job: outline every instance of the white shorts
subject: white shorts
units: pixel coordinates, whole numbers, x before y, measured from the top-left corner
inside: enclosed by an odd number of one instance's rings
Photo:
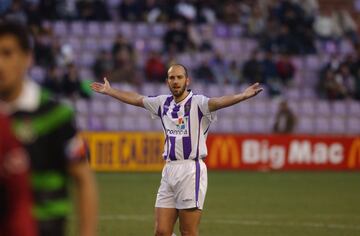
[[[164,167],[162,173],[162,177],[159,189],[157,195],[155,207],[164,208],[189,209],[194,208],[203,209],[204,202],[207,189],[207,168],[205,164],[202,160],[194,161],[196,160],[179,160],[175,161],[167,162]]]

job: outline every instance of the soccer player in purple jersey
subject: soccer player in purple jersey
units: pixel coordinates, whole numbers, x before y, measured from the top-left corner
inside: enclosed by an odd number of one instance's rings
[[[91,86],[94,91],[111,96],[125,103],[145,108],[150,112],[153,118],[158,118],[162,124],[166,141],[164,147],[163,157],[166,163],[163,169],[161,183],[158,192],[155,205],[155,236],[171,236],[176,222],[179,217],[180,231],[183,236],[193,236],[198,235],[198,230],[207,188],[207,170],[205,164],[202,160],[207,156],[206,140],[210,123],[216,119],[215,111],[238,103],[254,96],[263,90],[258,83],[252,85],[240,94],[209,98],[202,95],[195,95],[188,88],[190,81],[186,67],[176,63],[169,68],[167,82],[171,95],[161,95],[154,97],[147,97],[136,93],[113,89],[105,77],[103,84],[94,82]]]

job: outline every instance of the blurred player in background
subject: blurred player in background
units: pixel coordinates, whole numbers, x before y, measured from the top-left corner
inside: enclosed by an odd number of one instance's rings
[[[179,217],[181,235],[193,236],[197,235],[207,188],[207,169],[205,164],[202,160],[207,156],[206,140],[210,124],[216,117],[215,111],[219,109],[233,105],[256,95],[262,90],[257,83],[247,88],[243,93],[215,98],[208,98],[202,95],[195,95],[192,91],[187,89],[189,85],[190,81],[186,68],[183,65],[177,64],[170,67],[168,71],[167,83],[172,95],[162,95],[154,97],[146,97],[133,92],[128,92],[112,88],[105,77],[104,84],[96,83],[91,84],[94,91],[106,94],[126,103],[147,109],[153,117],[160,118],[164,130],[166,141],[163,156],[166,161],[162,174],[162,179],[158,192],[155,207],[155,235],[168,236],[172,235],[174,225]]]
[[[0,112],[0,236],[35,236],[37,235],[35,223],[31,210],[33,204],[30,186],[29,175],[29,163],[25,152],[14,136],[11,131],[11,125],[6,116]]]
[[[71,209],[71,203],[68,198],[68,181],[70,176],[74,179],[78,198],[77,202],[80,228],[79,235],[86,236],[95,235],[97,210],[97,193],[94,178],[86,159],[86,152],[84,144],[78,136],[74,126],[72,109],[53,100],[50,94],[42,89],[30,79],[26,77],[27,71],[31,64],[32,58],[32,47],[27,29],[19,24],[8,22],[0,22],[0,97],[5,103],[13,121],[14,132],[19,140],[24,144],[30,156],[32,176],[32,188],[35,204],[34,213],[38,223],[39,235],[44,236],[59,236],[65,234],[65,220]]]

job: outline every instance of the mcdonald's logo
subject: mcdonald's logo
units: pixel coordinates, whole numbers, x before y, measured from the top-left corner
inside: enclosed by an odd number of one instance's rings
[[[240,157],[239,146],[235,139],[230,137],[217,137],[211,144],[208,157],[208,166],[214,168],[227,166],[233,168],[238,168],[240,165]]]
[[[360,167],[360,138],[356,138],[352,143],[350,149],[348,161],[348,167],[352,169],[358,167]]]

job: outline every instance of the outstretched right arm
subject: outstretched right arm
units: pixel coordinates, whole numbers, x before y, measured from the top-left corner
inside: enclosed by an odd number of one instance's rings
[[[105,94],[115,98],[125,103],[130,104],[135,106],[144,107],[144,103],[143,102],[144,96],[136,93],[134,92],[129,92],[116,89],[112,88],[110,84],[106,78],[104,78],[104,84],[95,82],[91,84],[91,86],[92,90],[96,92]]]

